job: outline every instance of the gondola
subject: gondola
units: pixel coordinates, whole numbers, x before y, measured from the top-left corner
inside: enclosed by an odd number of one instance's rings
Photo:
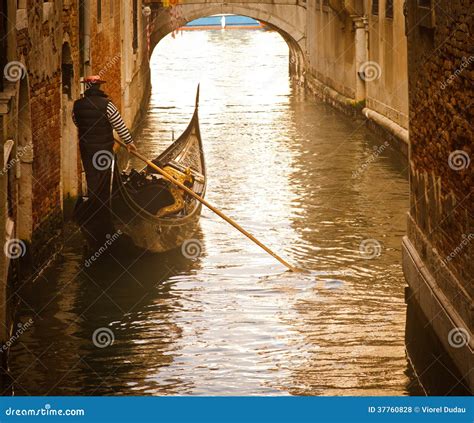
[[[141,250],[158,253],[165,252],[179,247],[187,240],[192,238],[198,226],[202,207],[201,203],[182,191],[147,165],[139,171],[133,169],[127,172],[121,172],[115,160],[111,206],[114,229],[122,234]],[[199,124],[199,87],[198,89],[194,113],[186,131],[152,162],[179,180],[201,197],[205,197],[206,187],[206,170]],[[84,231],[87,239],[88,230]]]

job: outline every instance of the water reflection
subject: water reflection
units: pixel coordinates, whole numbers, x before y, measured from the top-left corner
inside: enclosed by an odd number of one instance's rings
[[[22,321],[31,317],[34,322],[32,329],[23,335],[20,342],[13,348],[13,370],[18,369],[15,379],[15,393],[19,395],[37,394],[60,395],[88,395],[101,394],[178,392],[185,385],[182,380],[171,377],[156,381],[150,380],[150,371],[158,372],[172,364],[175,354],[175,345],[183,333],[173,318],[174,314],[186,305],[181,297],[173,292],[180,275],[188,275],[199,270],[199,264],[174,253],[161,255],[158,261],[154,255],[127,256],[105,256],[91,268],[84,267],[84,258],[81,253],[82,240],[77,233],[70,241],[63,255],[63,261],[40,277],[34,285],[24,288],[21,293]],[[94,331],[109,328],[114,339],[112,345],[93,342]]]
[[[192,114],[196,84],[201,82],[201,123],[209,174],[208,199],[284,256],[310,273],[293,274],[205,209],[198,238],[205,248],[196,260],[185,259],[179,250],[165,255],[111,259],[80,273],[80,241],[71,242],[61,263],[43,276],[42,280],[21,295],[24,299],[17,319],[35,318],[35,326],[14,345],[11,366],[17,393],[66,394],[319,395],[407,394],[411,385],[404,350],[404,283],[400,260],[400,248],[408,202],[408,186],[403,163],[388,148],[380,150],[383,141],[368,133],[361,122],[353,121],[293,88],[288,77],[288,48],[276,33],[259,31],[195,32],[161,42],[152,60],[153,90],[148,114],[138,135],[140,149],[153,158],[170,143],[173,129],[178,135],[186,126]],[[95,329],[104,327],[114,331],[115,342],[100,350],[91,341]],[[369,260],[359,249],[363,240],[375,240],[381,251]]]

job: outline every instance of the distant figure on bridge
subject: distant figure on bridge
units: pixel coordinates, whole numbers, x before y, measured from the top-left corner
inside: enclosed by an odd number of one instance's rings
[[[88,201],[93,205],[94,214],[86,226],[92,228],[91,232],[100,234],[101,239],[96,239],[99,244],[107,234],[112,234],[113,228],[110,211],[111,182],[114,139],[113,132],[114,128],[121,139],[126,144],[129,151],[136,150],[130,132],[124,123],[121,116],[116,107],[108,97],[105,92],[100,89],[102,83],[106,83],[98,76],[90,76],[83,80],[87,87],[83,97],[74,103],[72,117],[75,124],[78,128],[80,153],[86,176]]]

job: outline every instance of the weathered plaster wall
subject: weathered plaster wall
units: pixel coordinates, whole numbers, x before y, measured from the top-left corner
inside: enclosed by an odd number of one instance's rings
[[[63,1],[62,17],[63,37],[63,43],[61,51],[61,64],[67,66],[72,65],[72,71],[69,78],[65,75],[62,76],[62,81],[63,87],[61,97],[61,125],[62,129],[61,138],[61,194],[64,200],[74,200],[77,196],[81,189],[80,172],[80,164],[77,140],[77,130],[71,118],[73,103],[79,96],[81,91],[81,85],[79,81],[79,77],[81,73],[80,52],[79,15],[78,5],[77,1],[69,0]],[[62,72],[69,71],[66,69],[62,68]]]
[[[380,0],[377,14],[373,13],[372,5],[374,1],[342,0],[312,0],[307,2],[307,66],[306,80],[309,87],[319,97],[345,112],[356,116],[362,114],[367,120],[368,124],[382,135],[394,140],[394,145],[407,155],[408,151],[408,129],[407,65],[405,27],[403,11],[403,0],[394,0],[393,5],[393,18],[386,13],[387,0]]]
[[[149,31],[150,17],[145,15],[142,9],[143,5],[141,0],[136,1],[136,13],[134,9],[133,1],[124,2],[122,11],[123,21],[120,32],[122,40],[122,47],[121,80],[123,108],[123,116],[125,121],[130,128],[136,128],[140,123],[146,111],[150,90],[150,72],[148,60],[151,49],[150,45],[148,41]],[[136,28],[136,38],[134,43],[134,25]]]
[[[356,72],[354,63],[355,55],[355,48],[352,19],[346,14],[338,16],[333,9],[322,1],[309,1],[307,8],[307,39],[308,73],[326,86],[336,91],[343,96],[355,101],[356,79]]]
[[[403,0],[393,0],[393,17],[387,16],[386,0],[380,0],[378,14],[372,13],[372,8],[367,9],[368,23],[368,61],[373,62],[378,74],[374,79],[366,82],[367,93],[366,107],[379,113],[405,129],[408,129],[408,103],[407,52],[405,30],[405,18],[403,12]]]

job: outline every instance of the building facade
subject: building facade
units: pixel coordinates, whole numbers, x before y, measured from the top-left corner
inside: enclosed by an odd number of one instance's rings
[[[2,341],[7,340],[9,329],[7,305],[12,302],[7,289],[7,280],[13,276],[28,277],[43,265],[58,248],[63,219],[63,199],[64,195],[77,193],[78,187],[77,147],[66,136],[68,129],[67,103],[79,94],[79,55],[77,15],[77,5],[73,2],[50,2],[16,1],[2,1],[2,25],[3,53],[1,59],[2,77],[2,91],[0,95],[1,143],[3,150],[3,170],[0,175],[1,232],[6,242],[0,259],[1,279],[1,302]],[[70,170],[65,171],[65,159]]]
[[[319,96],[330,103],[348,113],[355,114],[362,112],[371,127],[381,132],[394,141],[393,145],[408,155],[408,108],[407,57],[403,0],[312,0],[307,2],[307,52],[306,81],[308,86]]]
[[[13,284],[15,280],[31,281],[60,248],[63,223],[82,187],[82,167],[78,153],[77,132],[71,118],[72,105],[84,90],[80,80],[87,74],[98,74],[108,82],[104,87],[130,126],[137,122],[143,102],[130,101],[130,92],[140,83],[147,89],[149,83],[146,72],[137,76],[137,69],[148,59],[141,1],[91,0],[60,0],[48,1],[24,0],[0,0],[0,33],[1,45],[0,66],[3,78],[0,77],[0,142],[3,152],[3,169],[0,173],[0,232],[5,241],[4,255],[0,255],[0,342],[6,342],[10,332],[9,306],[13,304],[8,281]]]
[[[420,333],[430,330],[440,347],[435,358],[430,351],[423,353],[429,357],[427,367],[438,362],[452,362],[456,371],[450,371],[452,377],[451,388],[435,394],[442,395],[452,394],[463,386],[474,393],[474,336],[474,291],[473,228],[474,202],[472,198],[473,176],[472,166],[474,139],[472,124],[473,85],[474,81],[473,25],[474,3],[460,0],[417,1],[411,0],[407,2],[409,22],[408,30],[410,121],[410,189],[411,205],[408,218],[408,233],[403,242],[403,263],[405,275],[410,288],[407,297],[408,307],[418,310],[417,319],[424,321]],[[417,335],[407,338],[408,354],[416,361]]]

